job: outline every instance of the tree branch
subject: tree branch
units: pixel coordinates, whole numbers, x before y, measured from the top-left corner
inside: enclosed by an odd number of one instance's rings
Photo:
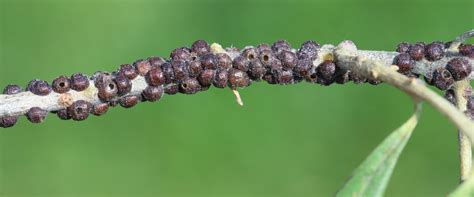
[[[461,183],[468,179],[471,175],[472,163],[472,147],[471,143],[466,135],[462,132],[458,130],[459,153],[460,161],[460,181]],[[471,96],[472,89],[468,80],[461,80],[463,81],[456,82],[453,88],[455,94],[456,100],[456,105],[459,110],[463,112],[467,110],[467,106],[468,96]]]
[[[443,99],[425,86],[420,82],[396,72],[395,66],[392,66],[394,58],[400,53],[396,52],[380,51],[358,50],[352,42],[348,41],[344,41],[336,47],[332,45],[325,45],[318,49],[318,56],[314,59],[312,67],[316,67],[326,60],[331,60],[337,63],[338,68],[356,73],[361,76],[368,78],[381,80],[389,83],[408,93],[412,96],[427,101],[447,117],[471,139],[474,139],[473,123],[464,116],[459,119],[460,112],[450,105]],[[36,95],[28,91],[10,95],[0,95],[0,118],[8,116],[17,116],[25,114],[33,107],[38,107],[44,110],[51,111],[56,111],[67,108],[75,101],[82,100],[86,101],[94,105],[103,103],[98,96],[98,89],[93,85],[95,81],[89,80],[90,85],[85,91],[78,91],[70,90],[66,93],[61,94],[52,92],[45,96]],[[442,59],[435,61],[421,60],[415,62],[414,67],[411,72],[424,76],[431,76],[434,70],[440,67],[445,67],[448,61],[456,57],[463,57],[460,53],[451,47],[446,52]],[[140,96],[148,85],[144,77],[140,75],[131,81],[132,86],[131,91],[122,96],[116,96],[110,100],[115,103],[121,98],[133,95]],[[230,56],[232,60],[241,55],[241,51],[234,48],[223,49],[220,45],[215,43],[211,47],[211,52],[215,54],[220,53],[226,53]],[[233,92],[239,104],[243,104],[237,91],[233,88]],[[456,41],[462,41],[472,34],[465,33],[466,36],[461,36]],[[474,69],[466,79],[467,80],[474,79]],[[466,60],[472,65],[474,65],[474,59]],[[296,52],[296,49],[291,49],[292,52]]]
[[[351,42],[347,41],[341,43],[334,49],[337,65],[363,76],[369,77],[383,81],[395,86],[396,87],[405,92],[414,98],[424,100],[429,103],[445,116],[470,139],[471,143],[474,141],[474,122],[468,119],[464,114],[443,98],[428,88],[419,80],[413,78],[409,78],[395,71],[396,66],[384,66],[383,63],[373,58],[368,57],[362,52],[358,51],[354,44]],[[422,70],[425,70],[420,68],[420,75]]]

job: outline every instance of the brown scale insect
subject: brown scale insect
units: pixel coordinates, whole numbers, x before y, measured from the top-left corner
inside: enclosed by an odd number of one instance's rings
[[[144,76],[151,68],[152,67],[149,61],[141,59],[134,62],[133,65],[135,67],[136,71],[139,75]]]
[[[122,96],[129,93],[130,92],[132,88],[132,84],[131,82],[125,75],[121,74],[117,74],[114,79],[114,81],[117,87],[117,92],[118,96]]]
[[[113,80],[112,76],[108,73],[103,73],[99,72],[94,75],[95,85],[98,90],[98,98],[105,102],[111,101],[118,93],[118,91],[117,86]]]
[[[198,77],[200,73],[201,73],[203,69],[200,61],[196,60],[191,61],[188,65],[189,75],[191,77]]]
[[[142,95],[145,100],[150,101],[152,102],[157,101],[161,98],[164,92],[163,87],[161,86],[156,87],[152,86],[149,86],[144,89],[146,90],[143,90]]]
[[[174,79],[178,81],[182,81],[183,80],[189,76],[189,71],[186,69],[188,69],[187,64],[185,61],[181,60],[174,60],[176,61],[172,61],[171,65],[172,65],[174,73]]]
[[[70,120],[71,118],[72,117],[68,114],[67,109],[60,109],[62,110],[58,110],[56,113],[59,119],[64,120]]]
[[[166,78],[165,75],[162,70],[161,67],[154,67],[145,75],[145,79],[148,85],[153,86],[159,86],[165,83],[166,82]]]
[[[179,87],[179,91],[182,93],[187,94],[194,94],[200,91],[201,90],[201,86],[198,81],[197,79],[193,78],[187,78],[182,81]]]
[[[166,84],[172,83],[174,80],[174,73],[172,65],[170,63],[166,62],[167,63],[162,64],[161,69],[164,75],[166,80],[165,81]]]
[[[126,96],[119,99],[119,103],[122,107],[126,108],[130,108],[136,105],[140,99],[138,96],[134,95],[128,95],[130,96]]]
[[[249,69],[249,60],[248,60],[243,56],[240,55],[235,58],[234,59],[232,64],[233,66],[233,68],[238,69],[242,71],[247,72]]]
[[[276,83],[284,85],[290,84],[294,83],[293,73],[291,70],[277,69],[273,69],[272,71],[273,79],[274,79]]]
[[[217,64],[215,55],[211,53],[207,54],[206,54],[200,58],[203,69],[215,69],[217,68]]]
[[[201,86],[205,87],[209,87],[212,83],[216,72],[215,70],[204,70],[200,75],[198,78],[198,80]]]
[[[447,90],[454,82],[454,80],[451,74],[447,69],[440,67],[433,72],[433,77],[432,82],[434,85],[436,87],[441,90]]]
[[[413,59],[417,61],[422,60],[425,54],[425,49],[424,51],[425,45],[422,43],[416,43],[410,47],[409,54],[412,58]]]
[[[215,75],[214,79],[213,80],[213,85],[218,88],[223,88],[227,87],[228,77],[228,71],[226,70],[218,70]]]
[[[266,70],[262,63],[257,59],[253,59],[249,64],[249,69],[248,74],[249,72],[249,76],[252,80],[259,81],[260,81],[265,74],[266,72]]]
[[[67,113],[71,118],[72,119],[76,121],[82,121],[88,118],[90,111],[91,113],[92,107],[91,103],[88,102],[83,100],[78,100],[68,107],[67,108]]]
[[[267,49],[268,50],[260,49],[259,58],[260,62],[266,67],[270,67],[274,60],[274,57],[272,51]]]
[[[31,122],[34,123],[42,123],[45,119],[47,115],[48,112],[47,111],[42,109],[38,107],[31,107],[26,114],[27,119]]]
[[[161,57],[152,57],[148,58],[148,60],[150,64],[150,65],[152,68],[157,67],[161,67],[165,62],[166,64],[166,60]]]
[[[131,80],[135,79],[138,75],[138,74],[135,68],[130,64],[124,64],[122,65],[121,65],[118,71],[118,73],[120,73],[127,77],[127,78]]]
[[[456,80],[457,81],[462,80],[468,76],[469,76],[472,70],[472,67],[468,60],[467,60],[463,58],[453,58],[447,63],[446,68],[451,74],[455,81]]]
[[[432,61],[436,61],[441,59],[444,55],[444,43],[437,41],[435,42],[433,42],[425,46],[425,56],[427,60]]]
[[[185,47],[181,47],[173,50],[170,55],[170,58],[175,61],[178,60],[180,60],[187,61],[191,59],[191,51],[190,49]]]
[[[230,69],[229,72],[228,76],[229,86],[232,88],[239,88],[246,87],[250,85],[250,80],[247,74],[247,73],[244,72],[237,69]]]
[[[226,70],[232,67],[232,60],[229,55],[228,55],[225,53],[218,53],[217,55],[216,53],[217,68],[222,70]]]
[[[107,103],[98,103],[100,104],[95,104],[92,108],[91,113],[94,115],[99,116],[103,115],[107,112],[109,108],[109,104]]]
[[[258,58],[258,54],[256,49],[252,47],[247,47],[249,48],[245,48],[242,52],[242,56],[246,58],[247,60],[251,61],[257,58]]]
[[[394,58],[394,60],[393,64],[397,65],[399,69],[398,70],[399,74],[400,73],[406,74],[410,72],[414,65],[414,62],[410,55],[405,53],[401,53]]]
[[[195,53],[199,56],[201,56],[205,54],[210,53],[210,48],[207,42],[203,40],[198,40],[194,42],[191,47],[191,51]]]

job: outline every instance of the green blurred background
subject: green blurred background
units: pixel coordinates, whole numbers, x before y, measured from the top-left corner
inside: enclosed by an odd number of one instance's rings
[[[238,107],[230,90],[214,89],[191,96],[183,95],[167,96],[157,103],[143,103],[131,109],[115,108],[103,117],[92,117],[82,122],[62,121],[51,114],[43,124],[32,125],[23,117],[14,128],[0,130],[0,196],[245,196],[332,196],[357,166],[384,137],[409,117],[412,107],[410,99],[400,91],[387,85],[335,85],[328,87],[304,83],[288,86],[272,86],[265,83],[256,83],[240,91],[246,106]],[[165,0],[161,1],[135,0],[114,1],[110,0],[0,0],[0,87],[10,83],[25,85],[32,78],[51,80],[59,75],[80,72],[90,74],[97,70],[113,71],[120,64],[155,55],[168,56],[173,48],[190,45],[194,40],[200,39],[238,47],[285,39],[297,47],[305,40],[313,39],[321,43],[335,43],[350,38],[362,49],[393,50],[399,42],[449,40],[474,26],[474,2],[470,0],[444,1],[417,0],[393,1],[347,1],[343,0],[307,1],[275,1],[265,0],[221,1]],[[430,106],[426,105],[421,121],[400,159],[387,190],[387,196],[444,196],[458,185],[457,135],[452,124]]]

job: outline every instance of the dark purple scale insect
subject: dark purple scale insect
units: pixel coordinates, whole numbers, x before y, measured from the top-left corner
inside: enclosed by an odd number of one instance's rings
[[[260,62],[266,67],[271,67],[271,65],[274,61],[274,56],[271,50],[265,50],[261,49],[259,55]]]
[[[198,40],[194,42],[191,47],[191,51],[195,53],[199,56],[206,55],[204,54],[210,53],[210,48],[207,42],[203,40]]]
[[[56,113],[59,119],[63,120],[67,120],[71,119],[71,116],[68,114],[67,109],[60,109],[62,110],[58,110]]]
[[[433,77],[432,82],[434,85],[436,87],[441,90],[445,90],[449,89],[454,82],[453,76],[452,75],[447,69],[440,67],[433,72]]]
[[[52,87],[53,91],[57,92],[58,93],[64,93],[69,91],[71,87],[71,83],[69,78],[64,76],[60,76],[55,79],[54,79],[52,83]]]
[[[299,59],[308,59],[313,60],[317,58],[319,47],[320,49],[320,45],[317,43],[313,41],[305,41],[298,50],[297,55]]]
[[[46,81],[36,79],[31,81],[30,81],[27,87],[27,91],[29,91],[36,95],[44,96],[49,94],[50,93],[52,89]]]
[[[12,84],[8,85],[3,89],[3,94],[11,95],[20,93],[21,91],[22,93],[22,88],[20,86]]]
[[[179,91],[179,85],[175,83],[169,83],[171,84],[167,84],[164,88],[164,92],[169,95],[174,95],[178,93]]]
[[[341,72],[337,74],[336,73],[335,82],[338,84],[344,84],[350,81],[350,76],[349,78],[350,71],[344,71],[342,72]]]
[[[71,86],[71,90],[72,89],[76,91],[82,91],[88,88],[89,84],[89,79],[84,75],[80,73],[76,73],[72,75],[70,79]]]
[[[286,85],[294,83],[294,81],[293,72],[290,70],[279,69],[276,69],[272,70],[273,79],[274,79],[276,83],[284,85]]]
[[[286,70],[291,70],[296,66],[298,62],[298,60],[297,55],[290,51],[284,50],[285,51],[281,51],[278,55],[278,59],[282,62],[283,69]]]
[[[189,75],[188,67],[186,62],[182,60],[176,60],[171,63],[174,73],[174,79],[178,81],[181,81],[188,77]]]
[[[186,61],[190,60],[191,55],[191,51],[190,49],[185,47],[183,47],[175,49],[171,52],[170,57],[173,60],[181,60]]]
[[[333,61],[329,60],[325,60],[316,68],[317,78],[317,82],[323,85],[329,85],[334,82],[334,80],[336,73],[336,65]]]
[[[410,55],[405,53],[401,53],[395,57],[394,60],[393,64],[397,65],[399,69],[398,70],[399,73],[405,74],[409,73],[414,66],[414,62]]]
[[[457,101],[456,102],[456,97],[454,91],[455,90],[449,89],[445,92],[444,97],[444,98],[450,102],[451,104],[456,105]]]
[[[47,111],[42,109],[38,107],[34,107],[30,108],[26,114],[25,114],[28,120],[33,123],[42,123],[45,119],[48,113]]]
[[[174,73],[172,65],[169,63],[168,62],[164,63],[161,67],[161,69],[164,75],[166,80],[165,81],[166,84],[172,83],[174,80]]]
[[[216,69],[217,67],[217,63],[215,55],[211,53],[210,53],[201,57],[201,64],[204,69]]]
[[[455,81],[456,80],[457,81],[465,79],[465,78],[471,74],[472,70],[472,66],[469,62],[469,61],[463,58],[453,58],[447,63],[446,68],[451,74]]]
[[[461,54],[470,58],[474,58],[474,45],[470,44],[462,44],[458,47],[460,54]]]
[[[284,51],[290,51],[291,49],[291,45],[285,40],[279,40],[275,42],[274,42],[271,47],[272,50],[277,54],[278,54]]]
[[[218,88],[223,88],[227,87],[228,77],[228,71],[226,70],[217,70],[217,71],[214,77],[213,81],[213,85]]]
[[[217,55],[216,53],[217,68],[222,70],[226,70],[232,67],[232,60],[229,55],[228,55],[225,53],[218,53]]]
[[[432,61],[436,61],[441,59],[444,55],[444,43],[437,41],[439,42],[433,42],[425,46],[425,56],[427,60]]]
[[[8,128],[13,126],[17,123],[18,119],[18,116],[5,116],[0,118],[0,127],[4,128]],[[22,93],[22,89],[20,86],[11,84],[5,87],[3,91],[3,94],[11,95],[20,93],[21,91]]]
[[[249,64],[249,69],[248,74],[249,72],[249,76],[252,80],[259,81],[260,81],[265,74],[266,73],[266,69],[261,62],[257,59],[253,59]]]
[[[409,54],[413,60],[419,61],[419,60],[423,59],[423,58],[425,54],[425,45],[422,43],[416,43],[410,47]]]
[[[400,43],[397,47],[396,51],[400,53],[408,53],[410,49],[411,46],[412,45],[406,42],[401,42],[403,43]]]
[[[198,77],[200,73],[201,73],[203,69],[200,61],[194,60],[190,62],[189,62],[188,66],[189,74],[190,77]]]
[[[238,57],[234,58],[233,63],[233,68],[238,69],[242,71],[247,72],[249,69],[249,64],[250,64],[249,60],[248,60],[243,56],[236,56]]]

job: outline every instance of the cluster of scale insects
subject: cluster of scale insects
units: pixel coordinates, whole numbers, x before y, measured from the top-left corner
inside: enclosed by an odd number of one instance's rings
[[[93,84],[98,90],[98,97],[102,102],[94,105],[84,100],[77,100],[65,109],[54,111],[60,119],[67,120],[72,119],[78,121],[85,120],[91,113],[98,116],[105,114],[110,106],[120,105],[126,108],[132,107],[141,101],[158,101],[164,93],[171,95],[179,93],[192,94],[207,90],[212,86],[219,88],[229,87],[233,89],[247,87],[253,82],[262,80],[272,84],[292,84],[304,81],[328,86],[334,83],[343,84],[349,81],[356,83],[368,83],[376,85],[381,81],[365,78],[338,67],[334,61],[326,60],[316,67],[312,63],[318,56],[319,44],[313,41],[305,41],[298,50],[293,49],[287,41],[283,40],[277,41],[271,45],[261,44],[256,47],[247,47],[241,50],[235,48],[227,49],[240,54],[232,59],[227,53],[211,53],[210,47],[206,41],[198,40],[189,48],[185,47],[178,48],[172,51],[168,60],[160,57],[152,57],[135,61],[133,64],[124,64],[116,71],[111,73],[99,72],[90,77],[80,73],[73,74],[71,77],[61,76],[53,80],[51,85],[42,80],[31,80],[26,89],[36,95],[45,96],[53,91],[60,94],[66,93],[71,90],[83,91]],[[443,58],[446,44],[441,42],[434,42],[427,45],[420,43],[413,44],[403,43],[399,44],[397,51],[399,55],[395,57],[394,62],[399,68],[399,72],[411,77],[419,77],[411,71],[416,61],[420,61],[424,58],[429,61],[436,61]],[[454,58],[444,67],[435,70],[432,74],[425,78],[428,83],[437,87],[442,90],[448,90],[454,82],[466,78],[471,72],[471,66],[464,58]],[[26,114],[27,119],[33,123],[42,123],[49,112],[38,107],[32,107]],[[140,95],[131,95],[132,81],[139,75],[145,78],[147,86]],[[7,116],[0,119],[0,127],[12,127],[18,121],[18,116]],[[460,54],[474,59],[474,46],[467,44],[459,47]],[[23,91],[19,85],[9,85],[4,89],[3,94],[16,94]],[[472,96],[468,103],[468,108],[474,110]],[[91,85],[89,80],[94,81]]]

